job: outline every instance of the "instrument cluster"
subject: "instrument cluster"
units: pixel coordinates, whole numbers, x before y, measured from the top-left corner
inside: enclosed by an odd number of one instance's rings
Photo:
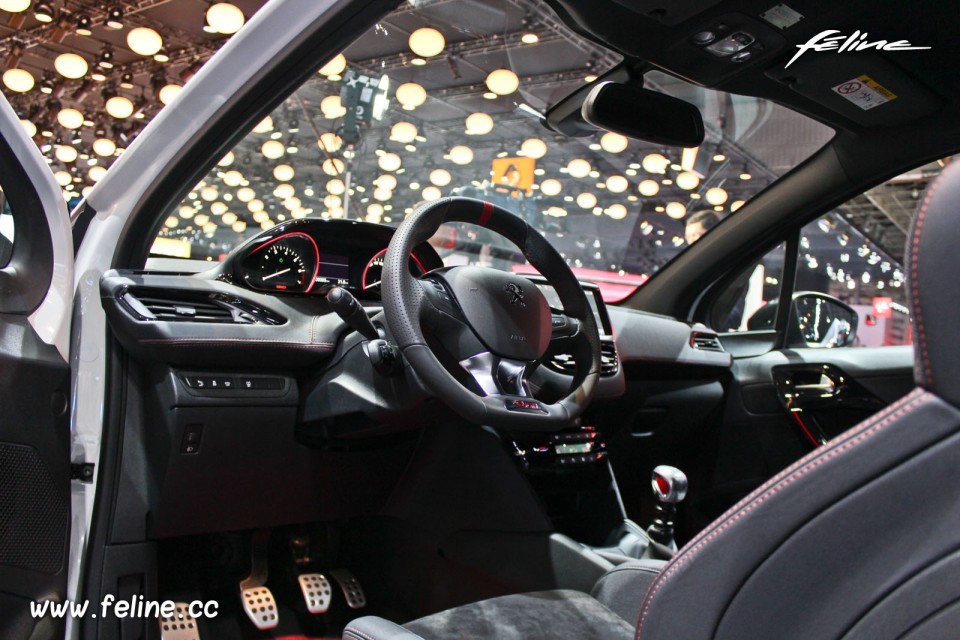
[[[345,287],[359,297],[378,298],[385,254],[394,230],[390,227],[357,221],[314,219],[300,219],[278,225],[248,241],[230,258],[236,281],[251,289],[270,293],[324,295],[333,286]],[[412,274],[418,276],[444,265],[430,244],[424,243],[411,254],[409,266]]]

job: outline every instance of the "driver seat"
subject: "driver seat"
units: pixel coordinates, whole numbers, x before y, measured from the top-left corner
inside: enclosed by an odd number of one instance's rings
[[[642,589],[631,595],[639,605],[638,619],[627,621],[584,592],[556,591],[506,596],[459,607],[399,626],[379,618],[364,617],[349,624],[342,637],[351,640],[487,638],[508,639],[638,638],[642,640],[779,640],[955,638],[960,625],[960,355],[957,344],[960,334],[960,251],[960,165],[950,165],[930,187],[915,218],[906,249],[918,388],[880,413],[815,450],[764,484],[696,536]]]

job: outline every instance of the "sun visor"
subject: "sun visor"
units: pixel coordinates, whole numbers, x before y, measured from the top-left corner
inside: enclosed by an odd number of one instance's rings
[[[787,86],[796,92],[838,113],[859,125],[867,127],[897,125],[922,118],[935,112],[943,105],[943,101],[925,86],[919,83],[881,55],[874,53],[839,54],[831,52],[807,52],[787,68],[777,67],[766,71],[767,76]]]

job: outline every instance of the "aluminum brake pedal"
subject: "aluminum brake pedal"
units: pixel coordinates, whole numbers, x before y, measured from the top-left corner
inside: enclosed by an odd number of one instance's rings
[[[298,576],[298,580],[304,599],[307,609],[312,614],[323,614],[328,610],[332,601],[332,588],[329,580],[323,574],[317,573],[307,573]]]

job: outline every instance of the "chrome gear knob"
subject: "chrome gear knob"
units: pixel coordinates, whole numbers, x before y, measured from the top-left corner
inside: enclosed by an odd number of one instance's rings
[[[653,470],[651,483],[655,498],[661,503],[672,504],[677,504],[683,501],[686,496],[688,488],[687,476],[677,468],[667,465],[659,465]]]

